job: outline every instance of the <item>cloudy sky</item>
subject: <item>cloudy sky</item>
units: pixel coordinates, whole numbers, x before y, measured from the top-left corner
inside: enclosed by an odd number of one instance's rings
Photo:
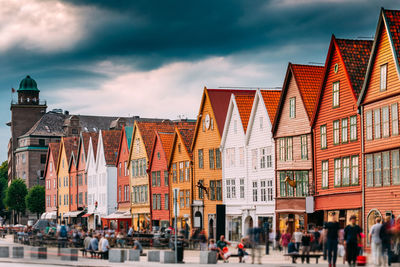
[[[76,114],[87,114],[129,116],[164,117],[174,119],[181,115],[194,118],[198,110],[203,87],[278,87],[282,85],[287,63],[324,63],[332,33],[341,38],[371,38],[374,34],[380,8],[399,9],[398,1],[368,0],[205,0],[200,1],[176,0],[159,1],[155,0],[73,0],[69,1],[55,0],[0,0],[0,102],[0,160],[6,160],[7,143],[10,136],[9,128],[5,124],[10,118],[11,87],[18,89],[20,80],[29,74],[36,80],[41,91],[41,98],[48,101],[49,109],[60,108]]]

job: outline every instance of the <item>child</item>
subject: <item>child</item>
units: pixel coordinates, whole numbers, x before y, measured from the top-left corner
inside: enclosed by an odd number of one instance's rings
[[[237,246],[238,250],[239,263],[245,263],[245,261],[247,257],[248,254],[245,249],[245,245],[243,244],[245,244],[244,239],[241,239],[241,244],[240,242]]]

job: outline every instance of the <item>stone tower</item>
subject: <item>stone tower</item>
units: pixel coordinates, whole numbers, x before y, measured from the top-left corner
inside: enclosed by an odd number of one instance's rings
[[[40,100],[39,95],[40,92],[38,88],[35,80],[28,75],[20,83],[19,88],[17,91],[19,100],[11,102],[11,122],[8,124],[11,128],[11,137],[8,148],[8,164],[9,162],[8,176],[9,182],[15,178],[15,151],[18,146],[18,137],[29,131],[32,127],[46,112],[47,106],[45,101]]]

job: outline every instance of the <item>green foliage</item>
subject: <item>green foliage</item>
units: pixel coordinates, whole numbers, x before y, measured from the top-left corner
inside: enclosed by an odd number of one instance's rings
[[[45,190],[44,186],[36,185],[30,189],[26,197],[26,205],[29,211],[33,212],[31,213],[36,213],[38,216],[45,211]]]
[[[0,165],[0,180],[3,179],[7,181],[8,179],[8,163],[9,162],[5,161]]]
[[[19,213],[23,213],[26,209],[26,205],[25,198],[27,194],[27,188],[25,182],[21,179],[16,179],[11,182],[11,183],[9,187],[6,192],[5,201],[6,206],[10,209],[15,211]]]

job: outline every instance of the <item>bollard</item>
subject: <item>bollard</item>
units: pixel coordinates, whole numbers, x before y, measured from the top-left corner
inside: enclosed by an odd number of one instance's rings
[[[130,251],[129,249],[129,255],[128,260],[131,261],[140,261],[140,250],[135,250],[131,249]]]
[[[176,263],[175,257],[175,253],[174,251],[170,251],[164,250],[166,251],[161,251],[160,254],[160,262],[163,263]]]
[[[30,247],[30,257],[33,259],[47,259],[47,248],[45,247]]]
[[[148,261],[149,262],[160,262],[160,251],[152,250],[153,251],[148,251],[147,255]]]
[[[125,250],[121,249],[111,249],[109,252],[109,262],[124,262],[125,260]]]
[[[12,250],[12,258],[24,258],[24,247],[18,246],[20,247],[13,247]]]
[[[8,258],[9,256],[9,247],[7,246],[0,246],[0,258]]]
[[[217,253],[214,251],[200,251],[200,264],[217,264]]]
[[[78,261],[78,249],[74,248],[61,248],[60,252],[61,256],[61,260],[64,261]]]

